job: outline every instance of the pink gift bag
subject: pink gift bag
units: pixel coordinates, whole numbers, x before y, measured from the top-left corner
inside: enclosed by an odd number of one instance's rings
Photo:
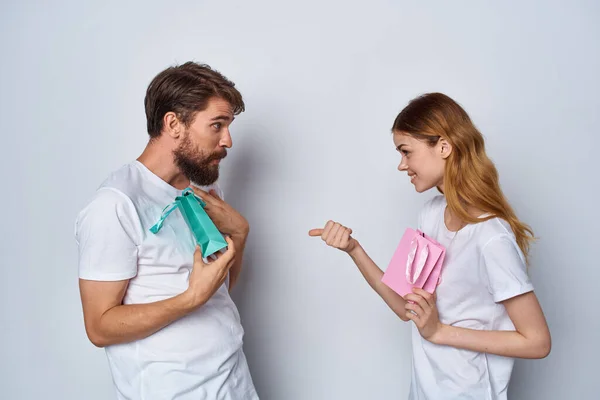
[[[407,228],[382,278],[382,282],[403,297],[407,294],[412,292],[413,287],[421,288],[430,293],[434,293],[441,272],[445,254],[445,248],[433,239],[420,231]]]

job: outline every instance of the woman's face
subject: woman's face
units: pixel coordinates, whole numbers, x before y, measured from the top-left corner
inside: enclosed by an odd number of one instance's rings
[[[394,132],[393,136],[394,144],[397,150],[401,155],[401,161],[398,167],[398,171],[406,171],[416,191],[420,193],[428,190],[434,187],[438,187],[443,190],[443,183],[444,171],[446,159],[450,153],[450,147],[445,139],[441,138],[438,140],[435,146],[430,146],[426,141],[417,139],[410,135],[402,132]]]

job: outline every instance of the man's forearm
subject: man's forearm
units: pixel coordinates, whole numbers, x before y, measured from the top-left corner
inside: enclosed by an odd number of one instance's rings
[[[86,326],[89,338],[96,346],[100,347],[139,340],[147,337],[186,315],[198,307],[185,292],[177,296],[161,301],[144,304],[119,305],[109,309],[91,326]]]
[[[235,261],[231,268],[229,272],[229,290],[231,290],[239,277],[241,272],[244,252],[245,247],[248,233],[243,234],[230,236],[234,243],[236,251]]]

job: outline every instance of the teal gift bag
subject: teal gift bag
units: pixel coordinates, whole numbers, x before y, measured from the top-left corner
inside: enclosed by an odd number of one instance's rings
[[[149,230],[155,234],[159,232],[165,220],[171,212],[178,208],[201,249],[203,258],[206,258],[222,249],[227,248],[227,243],[217,228],[204,209],[206,204],[200,197],[196,196],[191,188],[187,188],[183,191],[181,196],[176,197],[175,201],[164,209],[159,221]]]

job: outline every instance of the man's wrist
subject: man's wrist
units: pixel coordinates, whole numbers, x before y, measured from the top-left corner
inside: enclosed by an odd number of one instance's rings
[[[186,312],[191,312],[202,306],[207,300],[204,299],[204,296],[200,296],[199,294],[193,292],[192,288],[189,288],[179,295],[182,302],[182,304]]]

